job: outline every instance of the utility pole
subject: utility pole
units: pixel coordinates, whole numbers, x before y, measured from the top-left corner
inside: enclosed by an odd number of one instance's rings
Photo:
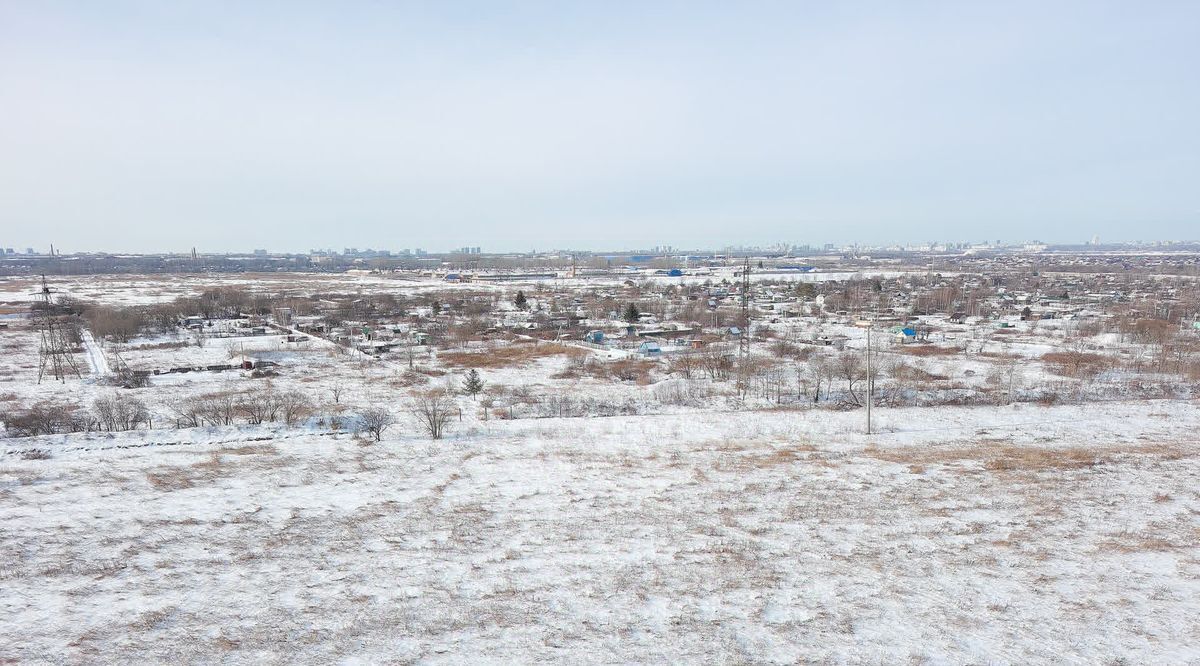
[[[742,283],[741,306],[739,322],[741,329],[739,339],[739,361],[737,387],[738,398],[744,401],[749,392],[750,374],[750,320],[749,309],[750,287],[750,258],[746,256],[742,271]]]
[[[873,325],[873,321],[868,322],[867,333],[866,356],[866,380],[867,384],[866,397],[866,433],[871,436],[872,433],[871,411],[872,409],[873,388],[871,342]]]

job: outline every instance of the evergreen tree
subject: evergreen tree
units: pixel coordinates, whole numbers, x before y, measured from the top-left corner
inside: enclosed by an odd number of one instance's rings
[[[527,308],[528,302],[526,296],[522,290],[518,290],[518,291],[514,299],[514,303],[517,308],[523,310]]]
[[[463,393],[469,395],[474,399],[484,389],[484,382],[481,378],[477,370],[471,369],[466,375],[463,381]]]
[[[636,323],[639,319],[640,311],[635,303],[629,303],[624,310],[623,315],[624,320],[629,323],[632,324]]]

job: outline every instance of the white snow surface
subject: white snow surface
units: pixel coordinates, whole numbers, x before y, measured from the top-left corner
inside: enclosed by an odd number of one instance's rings
[[[102,377],[111,374],[111,369],[107,358],[101,346],[98,344],[90,330],[83,328],[81,331],[84,353],[93,376]]]
[[[768,411],[480,422],[439,443],[419,438],[406,426],[377,444],[343,434],[277,428],[237,427],[44,437],[0,442],[0,651],[5,662],[442,663],[1113,663],[1200,663],[1200,534],[1195,402],[1159,401],[1078,406],[879,410],[883,435],[854,434],[862,413]]]

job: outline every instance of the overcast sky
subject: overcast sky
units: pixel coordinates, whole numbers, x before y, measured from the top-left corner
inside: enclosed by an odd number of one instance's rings
[[[735,244],[1037,239],[1059,241],[1200,238],[1200,2],[714,2],[424,2],[60,2],[0,0],[0,246],[128,251],[423,247],[434,251],[475,244],[487,251],[564,248],[713,247]]]

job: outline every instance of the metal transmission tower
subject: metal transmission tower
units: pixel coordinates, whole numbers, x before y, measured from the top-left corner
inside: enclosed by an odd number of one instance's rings
[[[738,353],[737,393],[739,400],[745,400],[750,390],[751,371],[750,366],[750,275],[750,260],[747,256],[743,266],[741,276],[742,280],[741,291],[740,315],[738,321],[740,329]]]
[[[67,338],[65,317],[52,299],[52,292],[43,276],[39,300],[34,306],[33,320],[40,333],[38,383],[40,384],[49,371],[57,381],[65,382],[68,372],[74,373],[76,377],[81,378],[81,373],[73,357],[72,346]]]

